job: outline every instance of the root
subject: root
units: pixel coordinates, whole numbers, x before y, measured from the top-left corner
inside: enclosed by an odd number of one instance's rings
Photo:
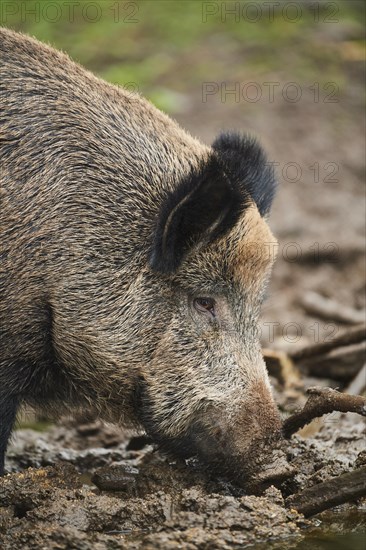
[[[314,419],[335,411],[344,412],[354,412],[366,416],[366,400],[363,396],[345,394],[330,388],[324,388],[312,387],[307,390],[309,397],[305,405],[301,411],[292,415],[283,422],[283,433],[286,438],[290,438],[295,433]]]
[[[366,495],[366,466],[362,466],[349,473],[345,474],[318,484],[294,495],[292,495],[286,499],[286,506],[295,509],[306,517],[312,516],[323,511],[344,503],[353,501]]]

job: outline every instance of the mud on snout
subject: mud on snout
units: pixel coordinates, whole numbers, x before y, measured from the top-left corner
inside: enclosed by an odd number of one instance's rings
[[[191,422],[185,433],[174,438],[165,436],[150,420],[147,424],[147,430],[162,451],[184,459],[196,457],[209,472],[226,478],[246,488],[250,492],[259,494],[270,485],[279,485],[285,480],[294,476],[295,472],[286,459],[281,428],[282,424],[278,410],[271,393],[266,384],[259,382],[248,391],[246,400],[240,402],[234,410],[230,401],[225,405],[215,406],[214,404],[207,407]]]

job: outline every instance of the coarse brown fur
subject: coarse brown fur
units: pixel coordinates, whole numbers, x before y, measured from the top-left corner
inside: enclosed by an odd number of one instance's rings
[[[4,420],[0,440],[0,464],[18,405],[24,401],[58,411],[83,407],[96,409],[102,417],[126,425],[143,425],[159,442],[184,455],[193,452],[209,462],[232,461],[238,476],[250,461],[250,454],[259,442],[278,437],[279,419],[258,344],[257,323],[260,304],[273,259],[264,245],[274,240],[264,219],[273,195],[273,180],[259,146],[245,138],[220,137],[211,149],[199,142],[141,97],[103,82],[59,52],[26,36],[4,29],[0,31],[1,76],[0,85],[1,116],[0,135],[1,185],[1,305],[0,408]],[[194,296],[214,296],[217,310],[214,319],[198,313],[192,306]]]

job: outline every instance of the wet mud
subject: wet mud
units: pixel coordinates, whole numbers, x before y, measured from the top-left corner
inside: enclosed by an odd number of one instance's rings
[[[241,548],[270,541],[295,546],[314,529],[319,529],[324,513],[307,520],[295,510],[285,508],[285,498],[303,489],[349,471],[366,461],[363,424],[355,415],[343,414],[329,419],[316,434],[307,439],[296,434],[286,445],[287,459],[297,472],[294,478],[283,483],[280,488],[270,487],[260,496],[250,494],[243,488],[214,476],[193,460],[183,463],[158,453],[145,436],[122,433],[120,429],[97,421],[86,423],[68,420],[43,432],[27,429],[17,430],[8,454],[7,467],[9,474],[0,480],[0,545],[4,550],[45,548],[50,549],[151,549],[168,548],[207,549]],[[357,513],[360,519],[366,506],[361,500],[338,507],[341,511]]]

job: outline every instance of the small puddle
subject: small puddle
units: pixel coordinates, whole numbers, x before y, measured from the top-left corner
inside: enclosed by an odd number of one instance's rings
[[[262,543],[259,543],[249,547],[254,550],[366,550],[366,507],[364,511],[340,512],[325,512],[319,516],[319,526],[303,531],[304,538],[297,542],[292,539]]]

